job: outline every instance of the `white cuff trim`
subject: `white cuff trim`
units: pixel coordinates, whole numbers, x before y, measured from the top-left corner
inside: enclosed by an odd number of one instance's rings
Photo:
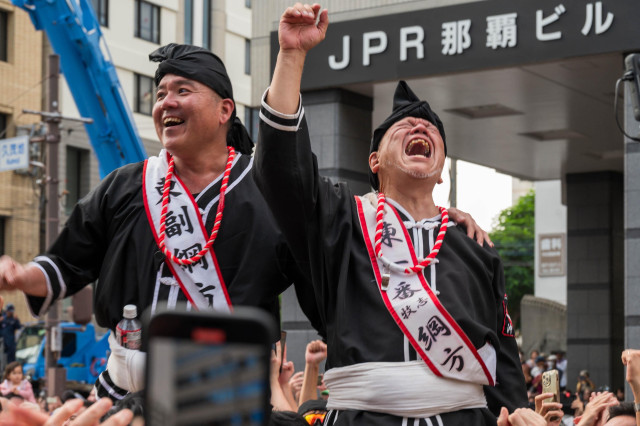
[[[29,265],[32,265],[40,269],[44,276],[46,281],[47,289],[47,295],[38,313],[34,313],[28,300],[28,296],[25,292],[25,298],[31,315],[36,318],[39,318],[45,314],[48,310],[51,304],[53,296],[53,292],[50,280],[48,275],[45,270],[42,266],[35,262],[30,262]],[[40,258],[36,258],[37,261]]]
[[[285,119],[295,119],[300,117],[302,113],[303,108],[302,107],[302,103],[301,96],[299,93],[299,104],[297,112],[294,114],[285,114],[277,111],[269,106],[266,102],[266,98],[270,87],[268,87],[263,94],[261,101],[262,106],[270,113],[278,117]]]

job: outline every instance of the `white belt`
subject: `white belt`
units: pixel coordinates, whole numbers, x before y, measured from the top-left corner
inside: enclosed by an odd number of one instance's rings
[[[406,362],[369,362],[331,369],[324,374],[324,381],[330,392],[327,408],[331,410],[344,410],[351,409],[367,411],[381,412],[401,417],[424,418],[448,412],[474,408],[483,408],[487,406],[484,391],[481,384],[460,381],[435,376],[422,360]]]
[[[118,344],[113,332],[108,337],[111,353],[107,362],[107,370],[114,384],[130,392],[134,392],[144,389],[144,384],[146,357],[146,353],[137,350],[127,349]]]

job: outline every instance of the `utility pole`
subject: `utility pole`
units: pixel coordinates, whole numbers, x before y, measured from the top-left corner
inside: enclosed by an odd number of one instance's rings
[[[47,125],[47,133],[44,138],[46,145],[46,176],[45,180],[46,188],[46,219],[45,223],[46,229],[45,238],[47,247],[51,246],[59,234],[59,169],[58,153],[60,138],[59,124],[62,119],[93,123],[91,119],[64,117],[59,113],[59,88],[58,84],[59,74],[59,57],[55,55],[49,55],[48,60],[47,99],[48,111],[23,110],[23,113],[38,114]],[[45,360],[47,391],[47,396],[51,397],[62,394],[65,388],[66,378],[65,368],[56,366],[60,355],[62,338],[59,326],[59,304],[55,301],[49,309],[45,322],[46,335]]]

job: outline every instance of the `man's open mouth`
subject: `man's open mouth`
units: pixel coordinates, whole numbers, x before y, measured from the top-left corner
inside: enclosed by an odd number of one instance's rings
[[[405,150],[405,154],[409,156],[423,156],[426,158],[430,158],[431,154],[431,149],[429,144],[426,140],[422,139],[414,139],[408,144]]]
[[[184,123],[184,120],[181,119],[176,117],[168,117],[163,120],[163,125],[166,127],[170,127],[178,125]]]

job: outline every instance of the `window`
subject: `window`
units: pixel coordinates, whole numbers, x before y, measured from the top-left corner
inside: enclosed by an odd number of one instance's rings
[[[8,37],[9,33],[8,30],[8,26],[9,14],[4,11],[0,11],[0,61],[8,61]]]
[[[77,202],[89,192],[89,170],[90,154],[89,150],[68,146],[66,148],[66,187],[65,212],[68,216]]]
[[[245,0],[245,7],[247,8],[251,8],[251,0]]]
[[[245,113],[244,122],[246,128],[250,136],[255,142],[258,135],[259,119],[259,108],[252,108],[247,106],[244,109]]]
[[[135,100],[134,111],[146,115],[151,115],[154,102],[154,82],[152,78],[138,74],[135,74]]]
[[[98,21],[101,26],[108,27],[108,0],[91,0],[91,3]]]
[[[157,44],[160,42],[160,9],[159,7],[141,0],[136,0],[135,9],[135,36]]]
[[[7,138],[8,122],[8,116],[5,114],[0,113],[0,139],[2,139]]]
[[[211,26],[210,22],[211,16],[211,5],[210,0],[203,0],[203,26],[202,47],[209,50],[210,50],[211,40]]]
[[[184,15],[184,40],[185,44],[193,44],[193,0],[185,0]]]
[[[245,39],[245,67],[244,72],[247,76],[251,74],[251,43],[249,39]]]

